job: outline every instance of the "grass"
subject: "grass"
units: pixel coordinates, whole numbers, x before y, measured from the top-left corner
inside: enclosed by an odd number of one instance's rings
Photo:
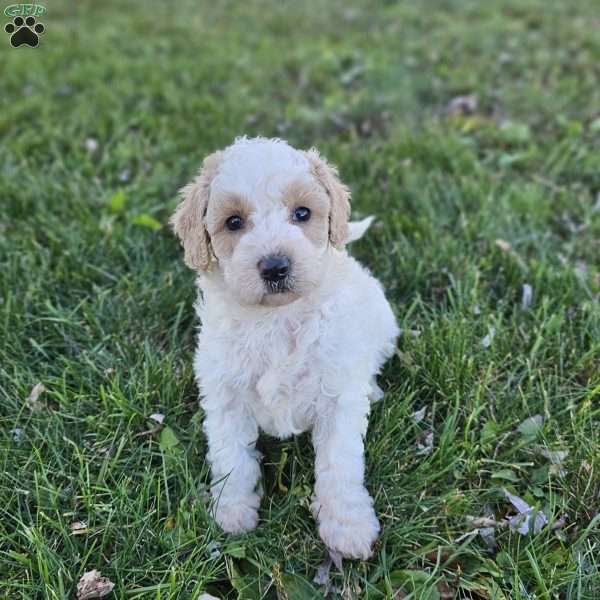
[[[600,70],[600,33],[596,2],[495,1],[367,2],[118,2],[49,2],[45,34],[37,50],[2,45],[0,279],[0,598],[73,598],[80,575],[95,568],[115,582],[114,598],[149,599],[197,598],[205,590],[221,598],[319,598],[324,590],[311,581],[326,555],[308,510],[312,481],[312,451],[307,435],[284,442],[263,438],[265,495],[259,530],[240,537],[225,537],[207,517],[205,445],[192,374],[194,277],[182,264],[180,249],[165,224],[176,203],[176,190],[192,176],[203,156],[241,134],[280,136],[301,147],[316,145],[336,164],[354,192],[353,215],[376,214],[379,224],[351,251],[382,279],[405,334],[380,380],[387,397],[372,410],[368,439],[367,480],[384,527],[372,561],[350,562],[330,572],[331,597],[355,598],[600,599]],[[502,488],[523,498],[551,521],[539,533],[524,535],[501,526],[492,550],[481,536],[467,536],[470,516],[514,514]],[[445,108],[454,97],[474,93],[478,102],[472,115],[452,114]],[[553,465],[543,450],[569,452],[560,465]],[[521,305],[525,283],[534,290],[531,306]],[[158,412],[167,416],[161,432],[148,416]],[[45,389],[35,403],[26,399],[40,381]],[[418,451],[432,431],[433,451]],[[78,536],[70,529],[75,522],[86,522]],[[417,423],[413,413],[425,407],[424,419]],[[566,525],[552,528],[565,515]]]

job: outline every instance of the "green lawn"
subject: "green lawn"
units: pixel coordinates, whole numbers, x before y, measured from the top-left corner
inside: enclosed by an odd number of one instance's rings
[[[72,599],[82,573],[96,568],[116,584],[110,598],[197,599],[205,590],[220,598],[323,598],[324,588],[311,581],[327,555],[309,512],[314,459],[308,435],[284,442],[263,438],[265,496],[259,528],[249,536],[225,537],[207,517],[205,445],[191,365],[194,342],[194,277],[166,223],[177,202],[175,191],[193,175],[203,156],[242,134],[284,137],[297,147],[319,146],[353,190],[353,218],[375,214],[378,222],[351,251],[383,281],[404,333],[379,382],[387,396],[372,411],[367,446],[367,481],[384,528],[373,559],[365,563],[348,561],[328,573],[331,598],[599,599],[600,583],[600,14],[597,0],[546,0],[389,2],[325,1],[172,2],[51,1],[42,22],[47,26],[39,48],[11,48],[1,25],[0,59],[0,599]],[[550,521],[536,534],[523,535],[501,524],[515,513],[503,489],[523,498]],[[471,530],[482,515],[498,520],[494,544]],[[476,95],[465,115],[453,97]],[[162,430],[148,417],[155,412],[166,415]],[[38,382],[45,387],[37,399],[27,399]]]

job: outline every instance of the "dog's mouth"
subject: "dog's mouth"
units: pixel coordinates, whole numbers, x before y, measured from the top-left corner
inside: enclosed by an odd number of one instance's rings
[[[298,288],[292,277],[285,277],[287,278],[274,282],[265,282],[265,292],[260,303],[263,305],[273,307],[286,305],[297,300],[300,296]]]
[[[265,287],[267,294],[271,295],[288,293],[294,291],[293,281],[292,277],[287,277],[277,281],[265,281]]]

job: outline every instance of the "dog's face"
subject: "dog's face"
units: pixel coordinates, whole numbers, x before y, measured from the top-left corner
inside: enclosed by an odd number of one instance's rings
[[[336,171],[321,158],[315,150],[299,152],[280,140],[239,139],[231,147],[207,157],[197,178],[182,190],[183,200],[171,221],[184,246],[186,263],[196,270],[221,269],[227,289],[243,304],[281,305],[291,302],[315,289],[321,282],[329,246],[341,247],[346,239],[349,208],[349,192],[339,181]]]

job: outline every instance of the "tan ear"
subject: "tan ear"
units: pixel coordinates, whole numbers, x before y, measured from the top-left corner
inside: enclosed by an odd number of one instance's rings
[[[331,244],[337,248],[343,247],[348,235],[348,221],[350,213],[350,189],[342,183],[339,178],[337,168],[326,161],[314,147],[305,153],[311,164],[312,170],[315,177],[326,191],[330,199],[329,232],[329,237]]]
[[[184,261],[191,269],[208,270],[210,266],[212,255],[209,236],[205,226],[205,220],[210,194],[210,186],[216,174],[221,161],[221,153],[217,152],[205,158],[198,175],[195,179],[180,190],[182,200],[170,220],[173,230],[179,238],[184,248]]]

